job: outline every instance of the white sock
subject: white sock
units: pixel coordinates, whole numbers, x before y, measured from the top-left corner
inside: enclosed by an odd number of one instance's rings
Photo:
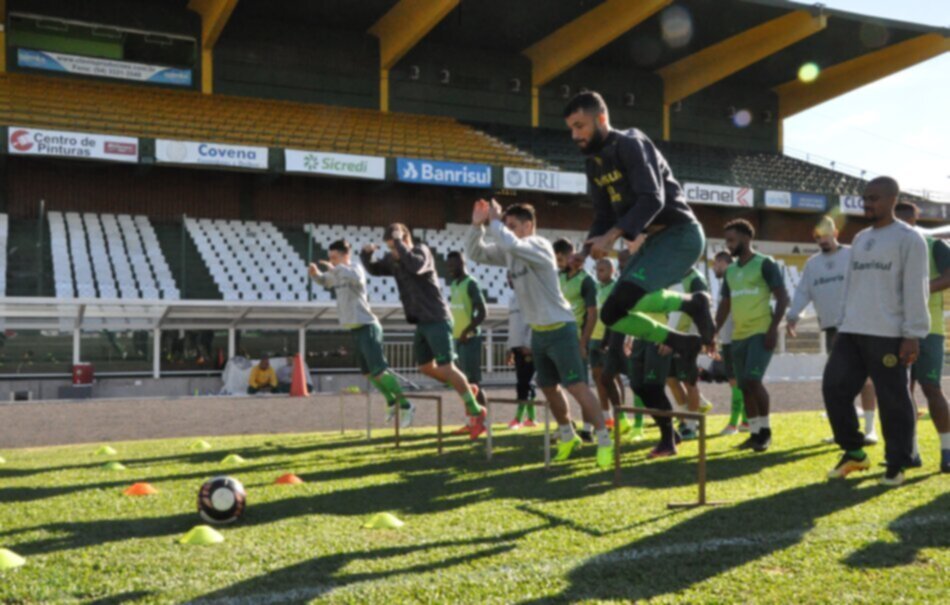
[[[865,434],[870,434],[874,432],[875,418],[875,410],[869,411],[864,411]]]
[[[603,414],[604,418],[608,420],[613,418],[613,409],[611,408],[606,409],[608,410],[603,410]]]
[[[759,430],[759,417],[749,417],[748,420],[751,435],[752,434],[756,434]]]
[[[939,436],[942,451],[943,450],[950,450],[950,432],[945,433],[940,433]]]
[[[695,431],[698,431],[699,424],[699,420],[686,420],[684,424],[685,424],[685,426]]]
[[[608,447],[612,445],[612,442],[609,430],[605,428],[599,430],[596,432],[598,443],[598,447]]]
[[[919,450],[919,445],[915,434],[913,441],[913,456],[916,460],[920,455]]]
[[[560,424],[558,428],[561,442],[568,442],[572,440],[575,436],[573,425],[569,421],[567,424],[561,425]]]
[[[759,429],[770,429],[770,418],[767,414],[766,416],[759,417]]]

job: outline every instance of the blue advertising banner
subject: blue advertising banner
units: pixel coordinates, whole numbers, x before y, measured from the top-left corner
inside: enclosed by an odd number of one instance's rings
[[[827,211],[828,206],[828,201],[827,196],[818,194],[808,193],[803,193],[791,192],[791,209],[821,212]]]
[[[18,49],[17,62],[20,67],[90,76],[188,87],[192,86],[192,70],[175,68],[112,60],[25,49]]]
[[[490,188],[492,184],[492,175],[491,166],[483,164],[472,164],[403,158],[397,158],[397,180],[403,182],[423,184],[457,186],[479,188]]]

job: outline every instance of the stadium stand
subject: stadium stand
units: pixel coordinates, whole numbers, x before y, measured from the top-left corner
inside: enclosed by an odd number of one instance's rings
[[[0,74],[0,121],[10,124],[161,138],[207,140],[226,143],[289,147],[391,157],[400,156],[542,168],[543,162],[484,133],[450,118],[379,112],[372,110],[221,95],[198,95],[194,93],[13,74]]]
[[[226,300],[300,301],[307,300],[307,283],[304,260],[293,248],[281,232],[270,222],[212,220],[187,218],[185,224],[188,232],[192,238],[215,283]],[[315,300],[329,300],[329,296],[317,289]]]
[[[158,299],[179,300],[180,294],[160,247],[154,230],[146,217],[138,216],[84,213],[63,213],[49,212],[50,242],[56,298],[63,298]]]
[[[6,214],[0,214],[0,296],[6,295],[7,256],[7,244],[9,229],[9,222]]]

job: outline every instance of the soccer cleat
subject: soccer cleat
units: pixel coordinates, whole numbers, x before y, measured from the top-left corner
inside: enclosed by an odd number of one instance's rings
[[[734,425],[729,424],[723,429],[719,433],[720,436],[732,436],[738,433],[738,428]]]
[[[396,404],[389,404],[387,408],[386,421],[388,423],[392,423],[394,420],[396,412]]]
[[[827,444],[834,444],[835,442],[835,438],[834,436],[830,436],[822,439],[822,443]]]
[[[707,414],[709,412],[713,409],[713,403],[705,399],[703,399],[700,404],[699,408],[699,412],[703,414]]]
[[[879,482],[882,486],[894,487],[902,485],[905,479],[904,474],[902,469],[895,467],[888,467],[884,475]]]
[[[763,428],[756,436],[756,439],[752,445],[752,449],[756,452],[764,452],[768,450],[771,445],[771,430],[767,428]]]
[[[521,421],[520,423],[518,419],[514,419],[507,425],[509,430],[520,430],[522,427]]]
[[[682,443],[683,439],[683,438],[679,431],[675,430],[673,432],[674,445],[678,445]]]
[[[615,422],[613,418],[609,418],[605,419],[605,427],[609,430],[613,430],[615,425]]]
[[[915,454],[911,462],[907,468],[922,468],[923,464],[922,459],[919,454]]]
[[[647,459],[652,459],[675,456],[677,453],[676,447],[672,445],[660,443],[647,455]]]
[[[451,435],[470,435],[472,428],[472,417],[468,415],[468,423],[454,430],[450,432]]]
[[[950,473],[950,449],[941,449],[941,462],[940,469],[942,473]]]
[[[867,455],[862,458],[858,458],[846,451],[842,456],[839,462],[833,470],[829,471],[828,476],[829,479],[844,478],[850,473],[860,471],[867,471],[870,467],[870,461]]]
[[[641,425],[640,427],[634,426],[628,434],[628,438],[632,441],[642,441],[645,437],[645,432],[643,427]]]
[[[747,422],[743,422],[739,425],[738,430],[741,433],[749,433],[750,431],[750,426]]]
[[[581,447],[582,443],[581,439],[576,434],[570,441],[559,441],[557,445],[557,449],[554,461],[560,462],[567,460],[575,449]]]
[[[757,439],[757,434],[751,434],[747,439],[737,446],[737,449],[744,450],[753,448]]]
[[[878,444],[878,435],[873,431],[868,433],[864,436],[864,445],[869,446]]]
[[[680,429],[680,433],[682,440],[688,441],[698,439],[698,431],[688,426],[685,426]]]
[[[538,425],[535,421],[530,419],[526,419],[522,424],[523,429],[524,428],[534,428],[538,426]]]
[[[487,411],[483,408],[480,414],[471,417],[470,439],[473,441],[477,440],[482,434],[486,433],[487,429],[485,424],[487,416]]]
[[[592,431],[582,428],[582,429],[575,431],[581,440],[585,443],[593,443],[594,440]]]
[[[621,414],[616,421],[619,422],[621,435],[626,435],[630,433],[634,428],[633,424],[630,420],[625,414]]]
[[[598,467],[604,470],[610,469],[614,463],[614,456],[615,452],[613,444],[609,446],[602,446],[597,448],[596,461]]]
[[[413,422],[414,415],[416,408],[414,404],[410,404],[409,408],[404,408],[400,410],[400,428],[405,429],[411,427]]]

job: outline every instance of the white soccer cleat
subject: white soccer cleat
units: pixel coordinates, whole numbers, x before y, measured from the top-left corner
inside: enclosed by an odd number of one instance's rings
[[[402,409],[400,411],[400,428],[405,429],[411,427],[413,421],[416,408],[414,404],[410,404],[410,408]]]

